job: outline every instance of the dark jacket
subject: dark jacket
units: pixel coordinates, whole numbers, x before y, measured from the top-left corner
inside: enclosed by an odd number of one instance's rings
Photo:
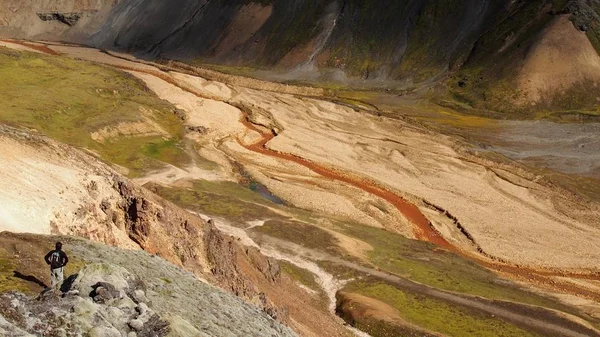
[[[68,262],[68,258],[66,254],[61,250],[54,250],[49,252],[48,253],[44,258],[46,262],[52,269],[56,269],[64,267]]]

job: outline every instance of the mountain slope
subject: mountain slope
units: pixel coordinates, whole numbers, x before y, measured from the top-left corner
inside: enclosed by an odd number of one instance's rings
[[[600,48],[600,3],[596,0],[539,0],[531,1],[447,0],[441,1],[407,0],[365,1],[349,0],[266,0],[258,1],[238,0],[226,2],[178,0],[169,2],[153,0],[89,1],[76,0],[40,4],[34,1],[4,3],[0,9],[0,36],[58,39],[131,52],[147,57],[175,59],[265,69],[288,73],[283,79],[305,79],[334,80],[363,85],[410,87],[414,84],[448,83],[452,98],[481,110],[527,112],[530,104],[538,103],[540,96],[549,96],[538,108],[567,109],[594,109],[597,104],[596,98],[564,101],[570,89],[580,97],[589,91],[580,86],[597,84],[600,72],[597,67],[580,68],[570,75],[570,80],[534,93],[517,84],[530,74],[531,63],[545,50],[535,47],[548,41],[556,41],[561,34],[580,36],[571,42],[584,49],[590,63],[600,63],[597,52]],[[566,63],[576,61],[579,56],[570,52],[570,48],[559,48],[554,51],[558,59]],[[546,69],[546,76],[553,77],[552,69]],[[446,82],[449,72],[457,75]],[[573,23],[569,27],[567,16]],[[595,47],[595,56],[590,45]]]
[[[36,298],[27,297],[19,293],[4,293],[0,295],[0,333],[4,336],[21,336],[23,330],[36,335],[58,335],[73,336],[79,334],[94,336],[122,336],[134,331],[139,336],[236,336],[268,334],[275,336],[296,336],[291,330],[272,319],[268,314],[226,292],[211,285],[161,258],[142,251],[133,251],[107,246],[77,238],[61,236],[49,236],[1,232],[0,237],[0,256],[5,267],[0,272],[0,286],[4,290],[20,290],[33,295],[39,288],[35,283],[48,283],[47,267],[40,258],[58,239],[62,242],[72,262],[65,267],[65,283],[60,287],[65,295],[46,290]]]

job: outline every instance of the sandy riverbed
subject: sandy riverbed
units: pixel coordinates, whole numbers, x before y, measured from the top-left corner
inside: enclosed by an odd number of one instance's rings
[[[186,75],[161,73],[176,82],[191,88],[213,100],[178,92],[179,88],[155,76],[134,73],[161,97],[171,101],[186,111],[190,121],[209,128],[209,132],[198,141],[218,144],[211,148],[220,155],[233,157],[248,168],[260,182],[293,204],[323,212],[331,212],[373,225],[383,226],[410,236],[410,224],[388,204],[379,198],[340,182],[325,178],[295,163],[252,152],[240,145],[250,143],[260,135],[245,128],[240,121],[239,104],[248,107],[253,119],[277,129],[278,135],[266,145],[271,149],[295,155],[323,165],[369,179],[415,203],[449,241],[466,245],[459,231],[451,221],[431,215],[432,211],[422,200],[444,209],[453,215],[471,235],[484,252],[513,263],[566,269],[579,268],[596,268],[600,253],[600,236],[597,205],[581,204],[562,196],[559,192],[515,175],[492,164],[464,156],[452,138],[416,128],[403,122],[380,118],[324,101],[209,82]],[[160,72],[157,68],[117,58],[84,48],[50,46],[61,53],[118,66],[135,67],[143,71]]]

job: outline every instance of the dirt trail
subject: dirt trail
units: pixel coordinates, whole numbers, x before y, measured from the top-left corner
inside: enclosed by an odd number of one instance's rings
[[[541,308],[509,302],[495,301],[464,295],[459,295],[443,291],[411,281],[405,278],[361,265],[292,243],[265,235],[260,236],[260,243],[249,236],[245,230],[217,221],[216,225],[222,231],[237,238],[251,246],[259,248],[263,254],[276,259],[286,261],[311,272],[317,277],[318,282],[329,299],[330,309],[335,313],[336,299],[336,294],[343,286],[345,282],[337,279],[317,265],[314,261],[326,261],[358,271],[381,279],[391,283],[404,290],[423,295],[495,316],[518,325],[527,327],[554,336],[582,337],[588,336],[600,336],[599,332],[564,318],[558,316],[549,310]],[[369,336],[358,331],[354,331],[357,336]],[[290,251],[296,254],[281,253],[282,251]]]
[[[375,183],[362,178],[354,177],[348,174],[291,154],[275,151],[268,148],[266,144],[275,138],[275,134],[263,131],[249,121],[247,113],[242,111],[241,122],[247,129],[256,132],[261,135],[260,139],[252,144],[245,144],[238,139],[239,144],[251,151],[265,155],[294,162],[303,166],[324,177],[346,183],[384,199],[396,207],[414,226],[414,235],[420,240],[430,242],[474,261],[490,269],[509,275],[514,278],[566,292],[584,296],[600,302],[600,295],[577,285],[551,278],[556,276],[592,280],[600,280],[600,273],[568,273],[560,271],[542,270],[519,266],[510,265],[490,258],[484,255],[478,255],[466,252],[448,242],[433,228],[430,222],[421,212],[418,208],[401,197],[379,186]],[[209,97],[187,85],[183,85],[169,74],[147,64],[128,59],[121,59],[129,63],[139,63],[140,67],[129,66],[112,62],[109,65],[122,70],[144,73],[160,79],[182,90],[192,94],[202,99],[223,100],[213,97]],[[46,46],[35,45],[20,41],[11,41],[11,43],[20,44],[30,48],[34,46],[40,50],[50,50],[54,56],[58,53]],[[107,54],[112,58],[120,60],[118,56]]]

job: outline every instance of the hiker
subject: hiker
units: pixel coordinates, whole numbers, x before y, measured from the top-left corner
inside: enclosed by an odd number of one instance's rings
[[[62,283],[64,278],[63,273],[63,267],[67,265],[68,261],[68,257],[62,250],[62,243],[58,241],[55,245],[56,249],[48,252],[44,258],[46,262],[51,268],[51,287],[53,288],[57,285]]]

